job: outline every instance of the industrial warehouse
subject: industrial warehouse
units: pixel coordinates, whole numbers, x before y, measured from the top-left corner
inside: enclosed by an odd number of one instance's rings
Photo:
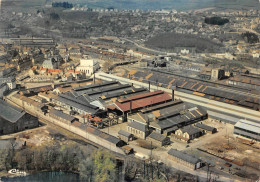
[[[170,88],[176,86],[177,90],[187,93],[207,98],[214,100],[223,102],[231,104],[237,105],[255,110],[260,110],[260,99],[249,95],[243,95],[236,90],[243,88],[232,86],[232,87],[222,84],[218,85],[223,89],[216,87],[216,83],[207,82],[189,78],[185,78],[174,75],[165,71],[151,70],[153,71],[141,71],[133,70],[124,75],[124,77],[146,83],[151,83],[151,84],[166,88]],[[246,90],[249,92],[251,90]],[[227,87],[224,89],[222,88]]]
[[[232,2],[221,0],[152,0],[91,0],[64,1],[46,0],[0,0],[0,163],[0,181],[18,180],[51,181],[136,182],[170,182],[181,181],[212,182],[245,181],[260,182],[260,19],[260,0],[231,0]]]
[[[172,136],[177,139],[188,142],[207,133],[216,133],[218,129],[199,122],[212,116],[199,106],[195,106],[174,98],[174,89],[172,95],[160,90],[150,92],[150,91],[144,88],[126,84],[122,84],[117,81],[103,81],[94,79],[92,83],[83,86],[75,87],[59,86],[53,89],[53,91],[47,90],[41,91],[33,89],[28,92],[22,92],[15,94],[6,100],[23,108],[29,107],[31,113],[40,112],[45,114],[49,112],[49,116],[68,124],[71,124],[75,121],[88,124],[98,128],[102,128],[125,122],[129,123],[125,129],[120,132],[121,136],[125,135],[124,141],[128,142],[132,135],[137,138],[145,139],[153,133],[157,133],[163,136]],[[238,128],[246,125],[239,124],[243,121],[239,121],[235,127],[234,133],[238,135]],[[252,135],[240,134],[246,137],[250,137]],[[259,140],[256,135],[255,140]]]
[[[195,145],[198,141],[203,142],[217,134],[218,134],[220,127],[216,127],[220,121],[225,122],[232,120],[225,115],[207,110],[200,106],[186,102],[176,97],[174,88],[171,93],[158,89],[153,89],[141,87],[137,85],[122,83],[119,81],[107,81],[93,77],[93,80],[89,79],[77,85],[72,86],[62,85],[57,85],[47,89],[36,89],[15,91],[7,97],[4,97],[4,103],[14,105],[34,116],[38,117],[41,121],[47,121],[76,134],[92,142],[96,145],[113,151],[121,155],[131,155],[133,152],[136,157],[141,155],[139,149],[145,150],[150,149],[155,151],[155,153],[161,150],[167,151],[169,162],[175,162],[185,166],[193,170],[198,170],[209,163],[208,159],[204,156],[199,158],[188,152],[178,151],[179,147],[190,149],[189,145]],[[259,128],[255,122],[250,123],[242,120],[238,122],[234,121],[234,136],[238,138],[248,139],[251,143],[259,142]],[[140,157],[145,161],[149,157]]]
[[[234,133],[237,137],[241,137],[248,140],[257,141],[259,142],[260,140],[260,124],[250,121],[244,120],[240,120],[235,124],[234,129]]]
[[[31,113],[44,115],[60,121],[65,124],[69,125],[73,125],[73,123],[78,122],[100,128],[108,127],[120,123],[129,122],[127,131],[121,130],[121,137],[125,134],[123,140],[127,142],[131,140],[131,135],[137,138],[150,139],[148,140],[159,141],[159,146],[169,144],[169,142],[164,141],[165,137],[161,134],[168,135],[174,134],[175,131],[185,126],[190,125],[207,118],[207,114],[202,108],[190,106],[180,100],[174,100],[174,91],[172,96],[163,91],[157,91],[149,92],[149,90],[142,88],[137,88],[128,84],[122,84],[116,81],[105,81],[95,80],[93,84],[63,90],[58,87],[52,91],[46,90],[40,92],[34,89],[29,92],[25,92],[21,91],[8,98],[6,98],[7,102],[14,103],[24,109],[29,109]]]

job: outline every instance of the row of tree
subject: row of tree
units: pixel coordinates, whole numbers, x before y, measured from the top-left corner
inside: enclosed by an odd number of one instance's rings
[[[242,33],[242,37],[244,40],[245,38],[247,42],[251,44],[256,43],[260,42],[259,41],[259,40],[258,36],[254,33],[250,32],[245,32],[247,33]]]
[[[108,181],[118,181],[118,170],[116,161],[113,155],[107,151],[101,150],[82,150],[80,145],[76,144],[60,145],[59,144],[47,145],[36,147],[24,147],[20,149],[17,149],[17,144],[14,140],[10,142],[10,146],[5,149],[0,150],[0,171],[7,171],[14,168],[25,171],[59,171],[74,172],[79,173],[82,178],[91,181],[103,182]]]
[[[119,176],[118,175],[119,173],[116,167],[116,161],[114,157],[110,152],[102,150],[97,150],[97,151],[93,153],[90,157],[82,161],[79,166],[80,173],[82,178],[89,181],[104,182],[111,182],[118,181]]]
[[[229,23],[229,19],[225,18],[217,17],[206,17],[205,19],[205,23],[215,25],[223,25],[227,23]]]
[[[58,145],[52,145],[36,147],[27,147],[20,149],[15,149],[15,144],[12,144],[11,147],[5,149],[0,151],[0,169],[8,171],[13,168],[17,168],[21,170],[30,171],[39,171],[43,170],[54,171],[71,171],[73,172],[78,171],[78,165],[79,161],[85,157],[85,154],[80,150],[79,146],[75,145],[62,146]]]
[[[178,171],[172,171],[172,169],[163,164],[159,164],[156,162],[138,160],[130,156],[126,157],[124,161],[117,160],[111,152],[99,149],[94,151],[88,148],[83,150],[78,144],[68,144],[66,145],[52,144],[36,147],[24,147],[18,150],[15,141],[11,141],[10,147],[0,150],[0,171],[9,170],[14,168],[26,171],[62,171],[79,173],[83,181],[96,182],[115,182],[124,180],[129,181],[145,181],[163,182],[175,179],[180,180],[189,180],[194,179],[194,176],[183,174]]]

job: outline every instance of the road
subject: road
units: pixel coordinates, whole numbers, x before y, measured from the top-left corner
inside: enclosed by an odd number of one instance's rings
[[[154,53],[158,54],[167,55],[167,52],[164,52],[160,51],[145,47],[141,45],[140,45],[137,43],[133,41],[126,38],[119,38],[121,39],[132,43],[139,48],[144,49],[148,51],[154,52]]]
[[[228,114],[229,115],[237,116],[239,118],[244,118],[255,121],[259,123],[260,123],[260,112],[249,109],[242,107],[212,100],[198,96],[193,95],[185,93],[179,91],[175,91],[175,97],[181,99],[186,102],[192,103],[206,108]],[[96,78],[97,78],[109,81],[113,80],[117,80],[124,83],[132,84],[132,83],[136,86],[142,87],[149,88],[148,84],[126,78],[121,77],[110,74],[102,73],[104,72],[100,72],[95,74]],[[151,89],[153,90],[157,90],[159,89],[164,91],[170,94],[172,93],[172,90],[161,87],[156,87],[158,86],[151,85]]]
[[[260,33],[256,32],[255,30],[246,28],[238,28],[238,29],[250,32],[255,34],[259,36],[260,36]]]

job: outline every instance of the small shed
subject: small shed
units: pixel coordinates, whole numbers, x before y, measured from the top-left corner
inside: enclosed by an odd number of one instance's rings
[[[170,144],[170,138],[156,132],[154,132],[150,134],[147,139],[150,141],[152,141],[152,145],[153,144],[159,147]]]
[[[134,139],[134,135],[126,131],[122,130],[121,129],[118,133],[120,139],[126,142],[132,141]]]
[[[193,125],[203,130],[205,134],[207,132],[213,133],[212,134],[217,132],[217,129],[213,127],[200,123],[196,123],[198,124]]]
[[[127,145],[126,145],[122,147],[121,147],[125,153],[126,154],[128,155],[134,153],[134,152],[133,148],[132,148]]]

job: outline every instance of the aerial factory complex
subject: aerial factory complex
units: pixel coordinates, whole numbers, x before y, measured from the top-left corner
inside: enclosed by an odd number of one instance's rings
[[[177,173],[185,181],[258,181],[260,172],[260,59],[260,11],[256,9],[245,9],[241,10],[208,8],[204,9],[184,11],[170,10],[121,10],[114,8],[90,8],[79,4],[61,3],[50,4],[47,0],[44,6],[29,8],[27,12],[14,8],[1,6],[0,51],[0,149],[6,148],[9,143],[17,153],[59,143],[59,147],[72,145],[89,146],[82,151],[93,150],[91,156],[98,149],[111,152],[117,162],[118,172],[118,181],[140,181],[145,180],[178,181],[176,177],[168,175]],[[25,171],[36,170],[29,165],[22,167],[18,153],[11,161],[10,166],[5,165],[5,170],[14,169]],[[141,167],[135,166],[136,170],[131,177],[126,168],[138,161]],[[63,171],[83,172],[76,167]],[[61,171],[58,167],[51,166],[52,171]],[[92,180],[99,181],[96,175]],[[166,167],[175,172],[166,171]],[[13,138],[17,145],[12,144]]]

